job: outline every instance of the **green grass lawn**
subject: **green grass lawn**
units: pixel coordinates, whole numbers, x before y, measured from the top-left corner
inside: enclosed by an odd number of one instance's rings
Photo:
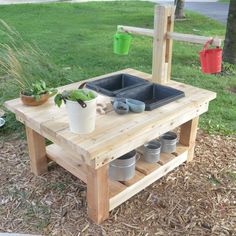
[[[113,54],[112,49],[113,41],[112,37],[116,30],[116,26],[120,24],[151,28],[153,27],[153,4],[142,2],[95,2],[78,4],[57,3],[41,5],[36,4],[30,5],[22,5],[0,6],[0,17],[20,32],[25,40],[35,42],[45,51],[49,53],[50,59],[60,67],[62,78],[55,78],[54,85],[57,86],[70,83],[72,81],[77,81],[129,67],[149,73],[151,72],[152,52],[152,38],[136,36],[134,37],[131,50],[128,56],[124,57],[117,56]],[[236,96],[228,90],[236,87],[236,82],[235,75],[227,75],[223,76],[207,75],[201,73],[199,64],[198,53],[201,49],[203,45],[194,45],[186,43],[174,42],[172,77],[179,81],[217,92],[217,99],[210,103],[209,112],[203,115],[200,122],[201,127],[209,131],[225,134],[235,133],[236,127],[236,111],[235,107],[236,101]],[[225,30],[224,26],[214,21],[199,15],[187,12],[187,20],[175,23],[175,31],[201,35],[224,36]],[[18,97],[18,91],[5,80],[0,83],[0,106],[6,100]],[[7,136],[22,129],[18,122],[16,122],[13,115],[7,112],[7,123],[1,131],[1,136]],[[0,41],[4,41],[4,37],[0,37]]]
[[[219,0],[219,2],[228,3],[231,1],[229,0]]]

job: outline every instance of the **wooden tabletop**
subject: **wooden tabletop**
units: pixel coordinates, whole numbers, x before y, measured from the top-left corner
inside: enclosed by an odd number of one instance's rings
[[[113,110],[104,115],[97,114],[95,131],[90,134],[82,135],[75,134],[70,132],[68,123],[68,119],[65,107],[59,108],[54,105],[53,98],[50,98],[49,102],[37,107],[31,107],[23,105],[19,98],[5,102],[5,106],[16,115],[17,119],[46,138],[59,145],[68,152],[77,156],[79,160],[95,168],[98,168],[126,153],[136,148],[170,130],[175,128],[193,118],[200,115],[208,110],[208,103],[216,97],[216,93],[173,81],[165,85],[184,91],[185,97],[166,105],[151,111],[147,111],[138,114],[132,113],[124,115],[118,115]],[[126,73],[151,80],[151,75],[131,69],[126,69],[117,72],[93,78],[93,80],[120,73]],[[82,81],[58,88],[59,90],[77,88]],[[99,97],[105,101],[109,102],[106,97]]]

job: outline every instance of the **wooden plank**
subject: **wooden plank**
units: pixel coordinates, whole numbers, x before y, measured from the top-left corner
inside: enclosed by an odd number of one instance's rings
[[[29,152],[30,161],[31,171],[36,175],[40,175],[46,172],[47,172],[48,167],[47,156],[46,158],[45,140],[42,136],[33,130],[28,127],[26,127],[26,133],[28,146]]]
[[[163,165],[167,163],[177,156],[181,155],[183,153],[187,150],[189,151],[189,147],[187,146],[181,145],[183,144],[178,143],[176,147],[176,151],[172,153],[161,153],[160,160],[159,162]]]
[[[87,139],[87,141],[79,140],[81,139],[76,139],[76,141],[81,142],[85,145],[84,146],[88,147],[91,145],[95,146],[99,146],[102,144],[98,141],[101,140],[103,143],[105,140],[107,136],[107,140],[105,141],[109,142],[109,140],[115,136],[112,135],[112,131],[111,131],[107,122],[106,123],[105,121],[103,125],[105,129],[100,129],[100,131],[104,131],[99,133],[99,129],[96,129],[92,136],[91,134],[91,139]],[[135,120],[135,122],[130,123],[126,122],[126,124],[124,124],[122,123],[125,121],[128,121],[128,116],[124,117],[121,118],[124,118],[120,120],[122,121],[120,124],[121,124],[123,128],[121,131],[123,135],[124,131],[124,127],[125,129],[127,125],[127,129],[131,129],[133,124],[135,126],[136,126],[144,120],[143,117],[144,119],[143,115],[136,115]],[[166,121],[166,116],[159,109],[159,116],[158,120],[162,120],[160,116],[164,115],[163,117]],[[119,136],[119,132],[118,129],[120,129],[120,125],[118,127],[114,127],[114,123],[111,123],[111,127],[112,125],[116,131],[117,130],[118,131],[115,135]],[[148,123],[151,121],[149,120],[154,118],[149,116],[147,116],[149,117],[146,116],[145,122]],[[103,119],[111,120],[111,117],[107,116]],[[70,134],[69,131],[67,136],[71,136],[71,132]],[[169,113],[175,113],[173,110]],[[116,119],[116,118],[117,117],[113,116],[114,120]],[[117,120],[117,122],[119,118],[117,118]],[[102,125],[101,121],[100,124]],[[95,135],[98,134],[99,136]],[[132,116],[129,117],[132,118]],[[79,136],[74,136],[77,137]]]
[[[207,111],[209,105],[205,104],[206,105],[200,107],[195,111],[186,111],[183,117],[180,115],[178,119],[174,118],[173,120],[170,114],[170,116],[165,117],[165,123],[160,120],[162,125],[157,124],[153,121],[147,119],[147,124],[143,125],[137,125],[136,127],[132,127],[124,133],[119,137],[119,132],[116,137],[110,137],[109,141],[106,145],[96,146],[95,143],[91,149],[90,147],[90,152],[92,156],[95,156],[95,164],[96,168],[98,168],[106,163],[111,161],[110,157],[111,158],[116,158],[140,146],[144,143],[156,138],[162,134],[177,127],[190,119],[199,115]],[[178,112],[182,113],[185,109],[177,111]],[[166,118],[168,117],[168,121]]]
[[[222,39],[215,37],[198,36],[199,35],[186,34],[174,32],[169,32],[168,34],[167,32],[167,37],[170,39],[178,41],[193,43],[200,44],[205,44],[207,41],[212,40],[213,40],[212,45],[215,46],[220,47],[222,43]]]
[[[195,117],[195,118],[187,122],[182,125],[181,124],[180,137],[180,143],[184,145],[189,146],[188,161],[192,161],[194,154],[195,141],[196,139],[198,125],[199,119],[199,117]]]
[[[149,163],[144,161],[143,157],[141,157],[136,164],[136,168],[137,170],[145,175],[147,175],[151,173],[155,170],[159,168],[161,165],[158,163]]]
[[[39,106],[27,106],[23,104],[22,103],[20,99],[18,99],[20,98],[5,102],[4,105],[11,111],[15,113],[17,120],[18,120],[37,132],[37,133],[41,134],[41,123],[45,121],[46,120],[57,119],[57,118],[66,116],[66,112],[65,109],[60,109],[56,107],[54,103],[53,98],[48,98],[50,99],[46,103]]]
[[[160,162],[159,160],[160,164],[162,164],[163,165],[169,162],[175,158],[175,156],[171,153],[161,153],[160,158]]]
[[[101,143],[98,141],[104,141],[107,137],[108,142],[112,136],[119,135],[119,130],[122,135],[128,130],[133,128],[131,127],[140,125],[144,123],[149,123],[151,119],[156,124],[164,120],[167,122],[169,115],[172,117],[180,112],[184,109],[192,108],[196,108],[195,98],[193,97],[194,104],[189,104],[188,96],[188,92],[194,93],[196,89],[191,89],[186,93],[186,97],[154,110],[150,112],[146,112],[139,114],[133,114],[131,113],[125,116],[119,116],[113,112],[113,113],[107,115],[101,118],[101,120],[97,119],[96,130],[90,135],[91,139],[87,139],[87,140],[83,142],[82,138],[77,140],[78,142],[82,143],[87,147],[93,144],[100,146]],[[202,98],[197,93],[196,100]],[[116,123],[116,127],[114,127],[114,123]],[[68,136],[72,136],[68,132]],[[185,113],[187,112],[185,109]]]
[[[51,144],[46,147],[46,151],[48,158],[54,161],[59,165],[61,166],[75,176],[80,179],[85,183],[87,183],[87,180],[86,167],[83,162],[82,162],[80,157],[77,158],[77,155],[72,156],[67,152],[65,152],[63,148],[55,144]]]
[[[122,181],[120,182],[127,186],[130,186],[141,180],[145,175],[140,172],[136,170],[135,173],[134,177],[132,179],[124,181]]]
[[[109,180],[109,197],[111,198],[118,194],[127,188],[126,187],[124,184],[123,184],[117,181]]]
[[[175,157],[180,155],[190,148],[186,147],[188,146],[184,146],[180,144],[177,144],[176,151],[175,153],[161,153],[160,156],[160,161],[157,163],[148,163],[144,161],[143,157],[142,156],[138,162],[137,161],[136,168],[137,170],[146,175],[150,174],[151,173],[162,165],[163,165],[169,162],[175,158]],[[142,152],[140,147],[139,151]]]
[[[109,204],[109,209],[111,210],[118,206],[136,194],[141,191],[148,186],[168,173],[187,160],[187,155],[188,151],[186,150],[185,152],[171,160],[171,161],[155,170],[151,173],[143,178],[139,181],[132,185],[128,187],[123,191],[110,199]]]
[[[109,197],[108,176],[108,165],[106,165],[96,170],[92,168],[89,166],[87,166],[87,196],[88,210],[88,214],[89,218],[93,220],[95,223],[99,224],[103,221],[109,217]]]

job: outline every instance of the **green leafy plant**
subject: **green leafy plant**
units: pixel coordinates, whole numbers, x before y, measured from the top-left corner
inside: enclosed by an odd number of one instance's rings
[[[47,55],[40,50],[36,45],[32,45],[24,41],[21,37],[19,33],[11,28],[2,20],[0,20],[0,35],[8,38],[7,43],[0,43],[0,78],[3,78],[9,80],[19,88],[21,94],[29,96],[33,96],[36,100],[40,99],[40,95],[48,93],[51,94],[55,94],[56,90],[47,86],[45,81],[52,81],[55,73],[55,67],[47,60]]]
[[[66,100],[75,101],[88,101],[94,99],[96,97],[94,93],[91,91],[90,91],[83,89],[78,89],[74,90],[65,90],[61,93],[59,93],[55,96],[54,100],[55,104],[59,107],[61,106],[63,101],[66,103]]]
[[[46,81],[40,80],[40,81],[36,81],[36,82],[32,84],[32,89],[31,87],[29,91],[27,91],[27,90],[23,92],[24,95],[28,96],[32,96],[37,100],[35,101],[39,100],[41,95],[44,94],[49,94],[51,96],[56,94],[57,93],[57,89],[53,88],[48,88],[45,82]]]

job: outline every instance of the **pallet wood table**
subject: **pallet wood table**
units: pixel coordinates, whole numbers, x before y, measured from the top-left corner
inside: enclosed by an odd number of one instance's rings
[[[132,113],[125,115],[117,115],[113,110],[104,115],[97,114],[96,128],[93,133],[85,135],[77,135],[70,132],[68,126],[68,120],[65,108],[58,108],[54,105],[52,97],[46,104],[36,107],[32,107],[24,106],[19,99],[12,100],[5,103],[5,106],[15,114],[17,119],[26,126],[26,131],[32,172],[37,175],[47,172],[48,158],[52,160],[83,181],[87,184],[88,216],[98,224],[108,218],[110,211],[124,202],[187,160],[192,160],[197,129],[199,115],[207,111],[209,102],[216,97],[215,93],[173,81],[169,81],[167,85],[185,92],[185,97],[152,111],[136,114]],[[108,164],[113,160],[153,139],[158,138],[161,134],[180,126],[181,128],[179,144],[175,153],[161,155],[160,163],[152,164],[145,163],[141,157],[136,166],[136,173],[133,179],[123,182],[111,181],[108,177]],[[147,79],[151,79],[151,75],[131,69],[128,69],[109,74],[127,73]],[[77,88],[80,83],[75,83],[59,88],[59,90]],[[45,137],[54,143],[45,147]],[[98,79],[106,76],[104,75],[92,79]]]

